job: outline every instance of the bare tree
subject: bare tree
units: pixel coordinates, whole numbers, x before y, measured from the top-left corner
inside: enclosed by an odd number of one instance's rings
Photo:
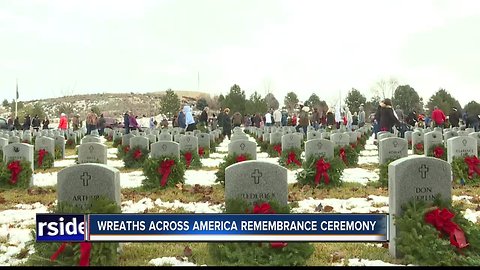
[[[393,98],[394,92],[398,86],[399,84],[397,79],[391,76],[388,80],[383,78],[379,81],[376,84],[373,88],[372,91],[374,95],[374,96],[378,96],[382,98],[382,99],[389,98]]]

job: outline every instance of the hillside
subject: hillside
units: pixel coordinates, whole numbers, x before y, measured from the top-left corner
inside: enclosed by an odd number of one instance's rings
[[[63,107],[62,111],[71,111],[76,114],[77,113],[83,117],[92,106],[97,106],[105,116],[116,117],[121,117],[125,111],[131,110],[137,115],[142,116],[157,115],[159,112],[159,104],[161,99],[165,92],[137,93],[110,93],[92,94],[76,95],[36,100],[25,101],[24,106],[39,104],[50,118],[57,118],[60,110]],[[186,102],[195,104],[198,99],[203,96],[209,96],[208,93],[193,91],[174,91],[180,97],[182,104]],[[8,115],[8,111],[4,107],[1,113],[4,116]]]

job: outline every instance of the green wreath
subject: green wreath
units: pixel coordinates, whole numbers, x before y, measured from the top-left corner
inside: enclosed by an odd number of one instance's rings
[[[404,206],[404,211],[402,215],[395,217],[395,222],[398,230],[396,239],[399,252],[403,254],[405,263],[409,263],[417,265],[440,266],[463,266],[474,265],[478,266],[480,263],[480,226],[474,224],[463,217],[463,215],[458,207],[448,207],[448,203],[437,199],[433,203],[433,207],[429,207],[424,201],[412,201]],[[452,221],[457,224],[464,233],[468,246],[460,249],[452,245],[448,237],[445,233],[441,234],[435,227],[426,221],[426,214],[437,208],[441,209],[445,208],[450,212],[454,214]]]
[[[25,189],[29,188],[30,184],[30,180],[32,176],[33,172],[31,168],[31,163],[27,161],[21,160],[14,160],[1,165],[0,170],[0,188],[5,189],[9,189],[16,188]]]
[[[345,145],[347,146],[341,146],[343,147],[338,146],[334,148],[334,156],[339,157],[340,157],[348,168],[351,168],[356,166],[358,162],[358,153],[349,145]]]
[[[223,242],[221,243],[208,243],[208,251],[213,264],[218,265],[256,266],[304,266],[315,250],[311,243],[296,242],[280,243],[283,244],[281,248],[272,248],[271,244],[259,242]],[[254,212],[251,205],[242,200],[227,200],[226,206],[226,213],[250,213]],[[273,201],[267,202],[273,213],[291,213],[288,206],[282,207]],[[258,201],[257,205],[263,205],[264,202]]]
[[[104,137],[106,140],[106,141],[110,142],[113,141],[113,135],[107,134],[105,134]]]
[[[210,153],[215,153],[216,151],[216,147],[218,147],[218,145],[215,141],[211,141],[210,144]]]
[[[288,169],[296,169],[302,166],[302,160],[301,156],[302,150],[300,149],[293,148],[284,151],[283,150],[281,155],[279,158],[279,163],[280,165],[285,167]]]
[[[163,156],[158,158],[150,158],[145,161],[143,167],[143,173],[146,178],[142,181],[142,187],[146,190],[159,189],[171,187],[175,187],[176,184],[180,183],[184,183],[185,179],[184,177],[185,173],[185,164],[177,158],[173,156]],[[168,178],[164,179],[163,178],[166,173],[168,173]],[[165,184],[166,185],[162,186],[162,180],[165,180]]]
[[[341,186],[342,182],[341,177],[346,166],[343,162],[339,157],[329,158],[325,158],[322,156],[315,156],[311,155],[302,165],[302,170],[297,173],[296,176],[298,182],[301,186],[305,185],[309,185],[313,187],[323,188],[327,188]],[[317,173],[318,171],[318,178],[319,182],[316,185]],[[322,173],[321,167],[327,171]],[[326,177],[328,174],[328,184],[326,183],[327,179]],[[317,164],[320,167],[317,171]],[[329,164],[325,168],[325,163]]]
[[[130,150],[130,146],[128,145],[121,145],[121,144],[117,146],[117,152],[116,154],[118,159],[122,159],[123,161],[124,156],[128,155],[127,154]]]
[[[112,146],[115,147],[117,147],[122,144],[122,138],[120,137],[118,137],[114,139],[113,142]]]
[[[180,151],[180,154],[182,162],[186,165],[186,169],[199,169],[203,166],[202,165],[198,152],[184,151]],[[187,157],[191,158],[190,159],[190,162],[187,162]]]
[[[441,144],[435,144],[429,147],[427,154],[427,156],[434,157],[447,161],[447,150],[443,143],[439,143]]]
[[[238,155],[234,154],[232,155],[228,155],[224,157],[224,161],[223,162],[219,164],[219,168],[217,172],[215,174],[216,178],[215,182],[220,184],[224,186],[225,184],[225,169],[229,166],[242,161],[248,160],[252,160],[252,159],[251,155],[247,154]]]
[[[55,148],[55,159],[61,159],[63,158],[63,154],[62,151],[63,153],[62,147],[61,147],[58,145],[56,145]]]
[[[44,169],[52,168],[54,165],[54,156],[49,152],[44,149],[41,149],[34,152],[34,169]],[[40,159],[40,154],[43,153],[43,157],[41,158]]]
[[[127,168],[142,168],[144,163],[148,158],[149,157],[149,153],[148,149],[142,148],[138,146],[129,150],[123,157],[124,167]]]
[[[412,145],[413,149],[413,154],[419,155],[423,155],[424,153],[424,144],[422,143],[418,143],[414,145]]]
[[[282,152],[281,148],[281,144],[268,144],[267,142],[266,146],[267,145],[266,151],[268,155],[268,157],[280,157]]]
[[[30,256],[26,264],[34,266],[78,266],[81,256],[79,243],[67,244],[64,249],[54,261],[51,260],[51,256],[58,251],[62,243],[56,243],[35,242],[34,240],[30,243],[33,244],[36,252]],[[89,264],[91,266],[114,266],[118,264],[118,251],[119,243],[111,242],[91,242],[91,246]],[[86,210],[78,208],[66,203],[60,203],[54,211],[54,213],[73,213],[92,214],[121,213],[120,207],[114,202],[109,199],[102,197],[91,201],[92,206]],[[35,239],[35,231],[32,231],[33,239]]]
[[[0,163],[4,162],[3,161],[3,150],[0,149]]]
[[[480,183],[480,164],[475,167],[478,168],[477,171],[472,166],[473,171],[469,171],[469,166],[467,163],[467,159],[472,159],[479,158],[476,156],[471,156],[468,155],[459,157],[460,156],[453,157],[451,165],[454,180],[460,184],[471,185],[476,185]]]
[[[75,149],[76,144],[74,139],[70,138],[68,139],[67,139],[65,144],[65,148],[70,149]]]
[[[260,151],[263,152],[268,152],[268,149],[270,145],[268,142],[262,142],[264,141],[260,142],[261,143],[257,144],[260,148]]]
[[[396,160],[397,159],[389,159],[384,163],[379,165],[379,178],[378,182],[379,186],[384,187],[388,187],[388,167],[390,163]]]
[[[198,147],[198,153],[200,158],[209,158],[210,154],[210,148],[200,147]],[[203,151],[203,156],[202,153],[202,149]]]

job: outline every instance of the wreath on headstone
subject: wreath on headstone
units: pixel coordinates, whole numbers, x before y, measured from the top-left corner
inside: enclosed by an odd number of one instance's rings
[[[0,149],[0,163],[4,162],[3,161],[3,150]]]
[[[14,160],[5,163],[7,164],[1,164],[0,171],[0,188],[8,188],[6,189],[17,188],[26,189],[29,187],[31,178],[33,173],[31,167],[31,163],[27,161],[21,160]]]
[[[267,144],[267,147],[266,151],[268,155],[268,157],[280,157],[282,153],[282,148],[280,143],[276,144]]]
[[[53,154],[44,149],[41,149],[34,152],[34,169],[44,169],[52,168],[54,164],[54,158]]]
[[[422,143],[417,143],[411,147],[413,147],[413,154],[419,155],[423,155],[424,153],[424,144]]]
[[[334,152],[334,156],[338,157],[342,158],[341,159],[345,164],[348,168],[355,167],[358,162],[358,153],[350,146],[352,145],[347,145],[345,146],[339,146],[335,147]]]
[[[159,189],[171,187],[175,187],[176,184],[180,183],[184,183],[185,168],[185,164],[177,158],[173,156],[162,156],[158,158],[150,158],[145,161],[143,167],[143,173],[146,178],[142,182],[142,187],[146,190]]]
[[[312,155],[303,163],[302,168],[303,170],[299,171],[296,175],[297,180],[300,185],[307,185],[320,188],[327,188],[341,186],[342,182],[341,177],[346,166],[343,162],[339,157],[327,158],[320,156],[314,156]]]
[[[209,158],[210,154],[210,148],[202,147],[199,146],[198,149],[198,154],[200,158]]]
[[[302,157],[301,159],[302,150],[297,148],[293,148],[291,149],[287,149],[284,151],[282,151],[282,153],[279,158],[279,163],[280,165],[285,167],[288,169],[294,169],[298,168],[302,166]]]
[[[181,158],[182,162],[184,162],[186,169],[199,169],[203,166],[202,165],[198,151],[180,151]]]
[[[113,141],[113,134],[105,134],[104,137],[106,140],[106,141],[110,142]]]
[[[55,148],[55,159],[62,159],[63,157],[63,153],[62,153],[63,151],[61,146],[60,145],[56,145]]]
[[[388,187],[388,167],[390,163],[396,160],[397,159],[389,159],[384,163],[379,165],[379,176],[378,185],[382,187]]]
[[[219,168],[217,172],[215,174],[216,178],[215,182],[220,184],[224,186],[225,184],[225,171],[228,166],[244,161],[252,159],[251,155],[247,154],[240,154],[238,155],[234,153],[235,154],[225,156],[223,162],[219,164]]]
[[[223,242],[221,243],[208,243],[208,251],[211,259],[215,265],[259,266],[304,266],[315,250],[311,243],[295,242],[273,242],[269,243],[259,242]],[[289,206],[281,206],[273,201],[266,202],[258,201],[253,206],[242,200],[228,200],[226,204],[226,213],[270,214],[279,213],[290,213]]]
[[[145,161],[148,157],[149,153],[148,149],[142,148],[138,146],[136,146],[128,151],[123,158],[123,160],[125,168],[142,168]]]
[[[71,138],[70,138],[66,140],[65,147],[68,149],[74,149],[76,145],[75,140]]]
[[[437,198],[433,203],[433,206],[428,205],[423,201],[412,201],[404,206],[404,211],[402,215],[395,217],[395,223],[398,229],[396,241],[399,252],[403,254],[405,262],[417,265],[440,266],[471,266],[480,264],[480,226],[476,225],[463,217],[463,215],[458,207],[449,207],[448,203]]]
[[[117,152],[116,154],[118,159],[122,159],[122,161],[124,157],[130,150],[130,146],[128,145],[121,145],[121,144],[117,146]]]
[[[118,137],[114,139],[113,142],[112,146],[115,147],[117,147],[122,144],[122,138],[120,137]]]
[[[477,185],[480,181],[480,160],[477,156],[471,155],[460,156],[453,157],[451,165],[453,174],[454,180],[458,181],[459,184],[470,185]]]
[[[69,243],[58,243],[38,242],[32,241],[36,252],[30,256],[26,264],[28,265],[43,266],[115,266],[118,262],[118,254],[119,242],[91,242]],[[112,200],[101,197],[91,201],[92,205],[89,209],[85,210],[66,203],[59,203],[53,213],[71,213],[94,214],[121,213],[120,207]],[[33,239],[35,239],[35,231],[32,231]]]
[[[433,157],[441,159],[445,161],[447,160],[447,151],[446,147],[442,144],[435,144],[431,146],[430,146],[427,153],[427,156]]]

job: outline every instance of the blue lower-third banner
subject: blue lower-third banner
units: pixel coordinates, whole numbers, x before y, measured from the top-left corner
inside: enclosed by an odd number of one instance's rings
[[[73,215],[59,215],[37,214],[37,229],[42,228],[41,238],[37,237],[37,241],[54,241],[67,240],[55,233],[67,233],[68,239],[72,240],[95,241],[112,241],[125,242],[138,241],[142,242],[151,241],[262,241],[334,242],[388,242],[388,214],[242,214],[104,214],[76,215],[74,220],[69,217]],[[47,221],[55,223],[51,226]],[[86,220],[79,220],[82,216]],[[46,220],[45,216],[50,216]],[[38,222],[42,222],[39,227]],[[53,232],[48,230],[52,228]]]

